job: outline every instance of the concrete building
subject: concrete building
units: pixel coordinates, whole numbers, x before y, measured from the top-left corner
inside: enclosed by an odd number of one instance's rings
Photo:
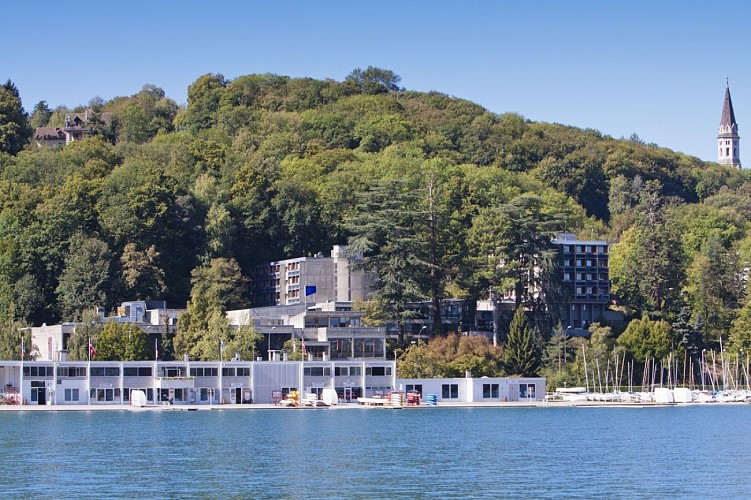
[[[100,323],[116,322],[121,323],[132,323],[147,333],[151,345],[152,338],[159,336],[167,329],[173,331],[176,327],[179,314],[185,310],[181,309],[167,309],[165,301],[128,301],[121,304],[117,309],[117,314],[112,316],[104,316],[104,308],[96,308],[97,318]],[[69,322],[50,326],[44,324],[39,327],[30,327],[32,345],[35,350],[29,349],[29,354],[38,360],[59,361],[67,361],[68,341],[80,323]]]
[[[232,327],[253,324],[257,332],[264,336],[266,351],[258,354],[262,359],[273,360],[281,351],[285,342],[292,339],[301,339],[305,352],[305,358],[310,361],[317,360],[355,359],[376,358],[385,359],[387,331],[385,327],[367,327],[362,325],[363,311],[354,310],[352,302],[336,302],[332,301],[307,306],[300,304],[228,311],[227,316]]]
[[[741,168],[738,127],[735,117],[729,89],[727,85],[724,99],[719,131],[717,138],[718,142],[718,160],[721,165],[726,165]]]
[[[568,301],[561,305],[561,324],[571,333],[583,333],[593,322],[601,322],[607,319],[607,312],[610,300],[609,259],[609,246],[607,241],[599,240],[577,240],[574,234],[562,233],[552,243],[558,247],[558,268]]]
[[[364,271],[354,268],[357,260],[345,256],[346,245],[334,245],[330,257],[324,257],[322,253],[312,257],[302,257],[272,262],[257,266],[251,270],[251,303],[256,307],[302,304],[307,302],[352,301],[365,299],[368,293],[368,284]]]

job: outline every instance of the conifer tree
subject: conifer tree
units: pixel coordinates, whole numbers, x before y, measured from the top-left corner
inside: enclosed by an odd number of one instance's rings
[[[521,376],[537,376],[540,367],[541,355],[539,336],[535,328],[530,325],[523,308],[517,308],[511,323],[505,346],[504,363],[507,374]]]

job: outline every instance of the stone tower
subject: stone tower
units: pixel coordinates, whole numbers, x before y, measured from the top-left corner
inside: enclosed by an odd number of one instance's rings
[[[729,90],[729,85],[726,89],[718,137],[719,164],[728,165],[741,169],[741,163],[739,153],[739,143],[738,126],[734,114],[731,97]]]

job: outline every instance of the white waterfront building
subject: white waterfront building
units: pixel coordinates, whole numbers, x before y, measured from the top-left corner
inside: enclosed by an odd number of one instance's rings
[[[370,398],[387,395],[391,392],[416,390],[422,394],[437,394],[439,402],[466,403],[470,402],[537,401],[545,397],[545,378],[515,378],[397,379],[394,360],[367,359],[362,360],[312,361],[170,361],[146,361],[132,362],[110,361],[0,361],[0,394],[4,401],[30,405],[128,405],[131,392],[137,390],[143,391],[149,404],[160,405],[171,401],[176,405],[202,405],[276,403],[292,391],[314,394],[321,398],[325,389],[334,389],[341,403],[356,402],[358,397]]]

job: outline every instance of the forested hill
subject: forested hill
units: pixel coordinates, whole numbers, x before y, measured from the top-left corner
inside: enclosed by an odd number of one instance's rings
[[[96,303],[110,309],[124,299],[163,298],[176,307],[190,299],[191,285],[215,287],[222,307],[248,306],[243,287],[254,263],[331,251],[332,245],[351,241],[383,256],[394,250],[411,255],[415,268],[414,297],[481,296],[488,286],[509,286],[509,276],[488,263],[488,255],[507,256],[501,262],[512,263],[511,243],[516,234],[544,235],[560,230],[622,242],[612,248],[611,278],[618,301],[629,313],[676,314],[685,303],[716,321],[716,328],[727,330],[745,302],[738,275],[751,259],[751,240],[747,235],[751,213],[751,193],[746,174],[639,141],[609,138],[594,130],[531,122],[516,114],[494,114],[474,103],[435,92],[415,92],[399,88],[400,78],[389,70],[355,70],[341,82],[263,74],[227,79],[217,74],[202,75],[188,89],[188,104],[181,108],[158,87],[148,84],[134,96],[92,100],[85,108],[52,110],[41,101],[29,115],[27,127],[63,127],[66,114],[91,108],[96,114],[90,123],[97,136],[58,149],[37,147],[32,140],[19,152],[6,133],[0,138],[0,307],[3,316],[32,324],[74,318]],[[24,94],[9,82],[0,91],[0,121],[12,122],[14,97]]]

